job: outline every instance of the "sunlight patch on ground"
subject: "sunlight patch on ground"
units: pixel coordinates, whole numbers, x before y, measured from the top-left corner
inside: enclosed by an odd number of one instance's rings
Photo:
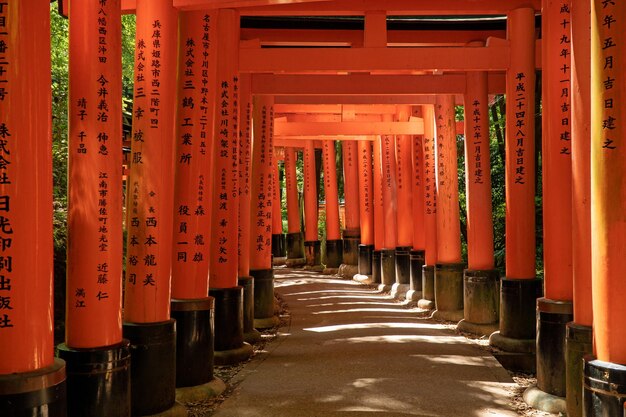
[[[431,330],[435,329],[438,330],[445,329],[444,325],[437,324],[415,323],[355,323],[351,324],[337,325],[309,328],[304,328],[303,330],[312,332],[323,333],[337,331],[367,329],[371,329],[375,328],[380,329],[390,328],[403,329],[427,329]]]
[[[450,364],[462,365],[475,366],[486,366],[486,361],[484,356],[478,356],[448,355],[440,355],[436,356],[428,355],[409,355],[412,357],[425,359],[431,362],[437,363]]]
[[[342,310],[333,310],[314,312],[310,314],[316,315],[325,314],[351,313],[356,313],[361,312],[365,313],[370,312],[382,312],[397,313],[403,311],[403,309],[399,308],[394,309],[390,308],[354,308],[356,309]]]
[[[394,344],[409,343],[416,343],[418,342],[436,344],[465,344],[465,342],[458,337],[444,336],[405,335],[380,335],[378,336],[372,336],[356,337],[336,339],[324,342],[324,345],[337,344],[358,344],[375,343],[379,344],[384,343]]]

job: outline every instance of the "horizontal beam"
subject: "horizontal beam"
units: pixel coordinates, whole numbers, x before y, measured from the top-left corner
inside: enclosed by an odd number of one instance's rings
[[[356,115],[372,115],[393,114],[397,114],[397,107],[394,105],[343,105],[339,104],[335,105],[304,105],[274,104],[274,110],[275,114],[330,114],[341,115],[345,113],[348,113]]]
[[[277,120],[274,125],[274,135],[278,137],[283,136],[332,136],[330,137],[347,136],[352,137],[356,136],[379,135],[414,135],[423,134],[424,130],[423,119],[418,119],[408,122],[363,122],[359,121],[351,122],[293,122]]]
[[[248,48],[240,50],[240,73],[260,73],[328,72],[332,73],[343,72],[362,72],[385,71],[403,72],[426,71],[495,71],[508,69],[509,63],[509,46],[495,46],[491,47],[435,47],[413,48]]]
[[[252,78],[252,93],[260,95],[373,95],[454,94],[464,94],[466,90],[466,78],[465,74],[443,75],[368,75],[364,74],[342,75],[286,75],[254,74]],[[499,74],[491,73],[488,79],[489,94],[500,94],[505,92],[506,86],[505,74]]]
[[[435,104],[435,95],[406,95],[398,96],[366,95],[350,96],[344,95],[310,96],[312,95],[296,96],[284,96],[278,95],[274,97],[274,104],[292,104],[315,105],[396,105],[401,104],[410,105]],[[462,104],[464,100],[462,95],[456,95],[455,100],[458,105]]]

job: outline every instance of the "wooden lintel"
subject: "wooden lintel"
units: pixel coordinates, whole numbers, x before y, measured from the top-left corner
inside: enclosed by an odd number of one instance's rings
[[[388,105],[407,104],[412,105],[435,104],[435,95],[401,95],[397,96],[367,95],[350,96],[346,95],[339,96],[335,95],[317,96],[305,95],[307,96],[281,96],[279,95],[274,97],[275,104],[295,104],[318,105],[334,105],[338,104],[351,105]],[[457,104],[463,104],[463,94],[455,95],[455,100]]]
[[[302,122],[276,121],[274,127],[274,132],[275,136],[320,136],[340,137],[349,136],[347,137],[374,135],[412,135],[423,134],[424,128],[424,124],[422,119],[418,119],[408,122],[363,122],[359,121],[349,122],[314,122],[316,123]]]

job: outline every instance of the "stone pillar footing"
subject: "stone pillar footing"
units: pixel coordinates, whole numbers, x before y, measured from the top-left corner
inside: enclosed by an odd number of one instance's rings
[[[395,274],[396,278],[395,282],[398,284],[405,285],[409,286],[411,281],[410,276],[410,255],[411,247],[397,247],[395,251]]]
[[[177,388],[176,391],[176,401],[183,404],[199,402],[212,398],[217,397],[225,391],[226,387],[225,383],[220,378],[213,378],[212,380],[204,384],[198,386]]]
[[[422,309],[431,310],[435,308],[435,284],[434,286],[435,278],[435,265],[424,265],[422,268],[422,298],[418,302],[418,307]]]
[[[391,292],[391,296],[396,299],[400,299],[404,300],[406,297],[406,295],[409,290],[409,284],[402,284],[396,283],[392,285]]]
[[[274,278],[273,269],[264,269],[260,270],[249,270],[254,279],[254,327],[263,329],[268,327],[261,327],[261,323],[278,321],[275,317],[274,291],[273,280]]]
[[[114,416],[131,417],[130,378],[130,342],[124,338],[120,344],[100,348],[86,349],[73,349],[64,344],[58,345],[58,356],[65,361],[67,377],[67,416],[72,417],[80,417],[84,416],[103,417]],[[103,369],[110,370],[102,373]]]
[[[357,265],[347,264],[343,263],[345,264],[341,264],[338,271],[338,275],[343,278],[347,279],[351,279],[356,275],[358,274],[358,269]]]
[[[591,326],[584,326],[571,322],[566,325],[566,354],[565,352],[567,388],[566,392],[567,414],[570,417],[583,417],[582,394],[583,391],[581,382],[583,379],[583,357],[593,354],[592,345],[592,330]]]
[[[487,336],[498,330],[499,326],[500,283],[498,270],[474,270],[466,269],[463,274],[464,290],[464,318],[459,322],[457,327],[459,331]]]
[[[463,316],[463,310],[442,310],[436,309],[432,314],[430,318],[437,320],[453,322],[458,322]]]
[[[626,391],[626,366],[619,364],[601,361],[591,355],[587,355],[584,359],[583,398],[583,416],[588,417],[604,417],[623,416],[625,411]]]
[[[411,250],[409,255],[410,263],[410,290],[414,291],[414,293],[422,293],[422,268],[425,262],[425,250]]]
[[[213,379],[214,351],[214,300],[212,296],[200,299],[190,300],[171,299],[171,317],[176,320],[176,388],[204,385]]]
[[[297,232],[293,233],[286,233],[286,247],[287,259],[300,259],[305,258],[303,244],[304,240],[303,237],[302,232]]]
[[[419,301],[422,297],[422,290],[418,291],[411,289],[410,289],[406,292],[405,299],[405,300],[411,302],[415,301]]]
[[[285,261],[285,265],[289,268],[298,268],[302,267],[306,265],[306,258],[302,257],[303,258],[287,258]]]
[[[172,319],[164,322],[150,323],[123,323],[123,336],[130,341],[131,365],[131,402],[132,416],[144,416],[155,415],[165,412],[175,406],[176,371],[176,321]]]
[[[343,263],[349,265],[358,265],[360,234],[360,229],[356,229],[352,230],[348,229],[343,229],[343,246],[342,250],[343,256]]]
[[[327,269],[338,269],[343,261],[343,240],[339,239],[335,240],[326,240],[326,260],[325,264]]]
[[[244,341],[251,344],[256,343],[261,340],[261,335],[254,327],[254,277],[249,276],[238,277],[238,285],[243,288],[243,327]]]
[[[305,250],[306,266],[310,268],[307,269],[313,269],[315,268],[323,270],[323,266],[321,263],[321,243],[318,239],[314,241],[305,241],[304,244]]]
[[[51,366],[34,371],[14,374],[0,375],[0,415],[4,416],[53,417],[67,417],[66,374],[65,361],[56,357]]]
[[[536,339],[537,347],[537,388],[548,394],[563,398],[563,406],[565,406],[566,384],[565,365],[565,342],[566,324],[573,319],[573,306],[571,301],[559,301],[540,297],[537,301],[537,335]],[[564,407],[562,411],[566,412]]]
[[[381,290],[386,291],[390,291],[392,286],[396,281],[395,256],[395,248],[393,249],[381,249],[381,283],[384,288],[385,289],[381,288]]]
[[[372,250],[372,284],[378,284],[382,282],[382,254],[380,250]]]
[[[243,287],[238,286],[230,288],[210,288],[209,295],[215,298],[215,314],[214,318],[215,326],[215,353],[214,360],[216,365],[227,365],[240,362],[250,357],[252,353],[252,347],[243,341]]]
[[[449,320],[457,322],[463,318],[463,314],[459,315],[451,312],[463,311],[463,276],[464,264],[460,263],[455,263],[445,264],[437,263],[435,270],[435,305],[439,316],[443,319],[444,315]]]
[[[374,249],[373,245],[360,244],[358,247],[358,275],[372,275],[372,266],[373,262],[372,258]]]
[[[523,394],[523,398],[526,404],[538,410],[550,413],[564,415],[559,413],[565,413],[566,407],[566,402],[564,397],[556,396],[543,391],[534,385],[526,389]]]

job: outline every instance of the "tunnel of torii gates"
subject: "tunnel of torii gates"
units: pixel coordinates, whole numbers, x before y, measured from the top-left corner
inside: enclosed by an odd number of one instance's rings
[[[621,0],[341,1],[275,0],[93,0],[59,4],[61,13],[69,17],[69,188],[66,339],[54,352],[53,311],[51,104],[48,0],[0,0],[0,414],[4,416],[138,416],[186,412],[175,400],[211,394],[214,364],[233,364],[249,358],[259,330],[275,326],[272,259],[317,270],[339,268],[342,275],[380,286],[434,311],[434,318],[458,321],[463,331],[486,335],[512,370],[536,366],[537,382],[527,400],[551,398],[571,416],[622,416],[626,391],[626,182],[625,104],[626,84],[626,2]],[[506,274],[501,278],[494,266],[489,137],[489,104],[497,94],[506,94]],[[121,77],[121,13],[137,13],[133,118],[128,173],[123,168]],[[538,280],[535,263],[536,101],[542,105],[543,233],[545,277]],[[468,263],[462,261],[459,215],[457,134],[464,136]],[[335,141],[341,141],[346,217],[340,227]],[[318,190],[323,170],[326,225],[324,250],[318,237]],[[284,164],[288,227],[283,235],[278,160]],[[304,188],[297,190],[296,159],[303,159]],[[465,122],[455,122],[455,106],[463,105]],[[537,70],[541,70],[542,90],[536,91]],[[299,192],[304,194],[302,223]]]

